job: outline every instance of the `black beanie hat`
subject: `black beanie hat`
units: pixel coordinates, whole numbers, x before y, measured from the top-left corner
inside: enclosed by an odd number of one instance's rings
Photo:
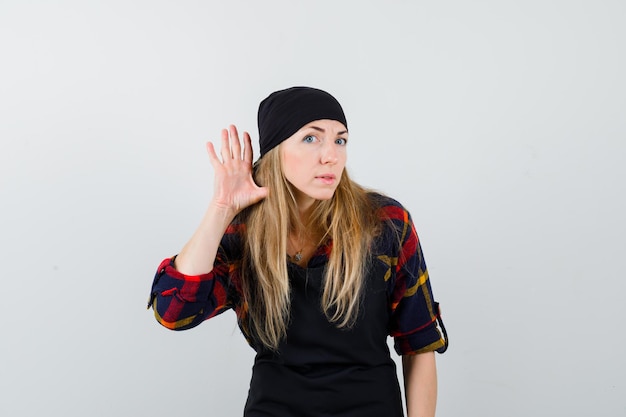
[[[316,120],[327,119],[339,121],[347,128],[347,122],[340,104],[333,96],[323,90],[307,87],[293,87],[283,90],[277,91],[271,94],[260,103],[258,113],[258,121],[260,152],[261,157],[295,133],[305,125]]]

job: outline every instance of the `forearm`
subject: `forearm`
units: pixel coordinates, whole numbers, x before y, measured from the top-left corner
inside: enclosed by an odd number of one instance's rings
[[[437,376],[434,352],[429,352],[413,355],[404,355],[402,358],[406,401],[408,417],[434,417],[435,413],[437,396]]]
[[[219,246],[221,240],[228,226],[234,218],[235,214],[232,210],[222,208],[214,204],[210,204],[202,219],[200,224],[189,241],[185,245],[176,258],[175,262],[175,266],[178,271],[187,275],[199,275],[208,273],[212,270]]]

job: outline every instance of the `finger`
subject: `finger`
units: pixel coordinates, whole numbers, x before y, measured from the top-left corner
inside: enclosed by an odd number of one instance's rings
[[[209,142],[206,143],[206,147],[209,158],[211,163],[214,168],[220,165],[222,163],[221,162],[216,153],[215,150],[213,143],[209,141]]]
[[[240,159],[242,158],[241,151],[241,146],[236,126],[232,125],[231,124],[229,128],[230,130],[230,135],[231,139],[230,143],[232,152],[231,152],[233,160],[234,159]]]
[[[251,164],[252,162],[253,154],[250,135],[249,136],[248,132],[244,132],[244,146],[243,157],[244,161]]]
[[[222,160],[224,163],[233,158],[232,157],[232,156],[230,148],[229,133],[227,129],[222,129],[221,134],[221,146],[220,153],[222,157]]]

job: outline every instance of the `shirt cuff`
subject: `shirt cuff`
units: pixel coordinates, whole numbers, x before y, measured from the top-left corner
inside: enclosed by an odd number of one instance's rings
[[[434,351],[440,353],[444,353],[448,347],[448,335],[440,315],[439,303],[435,303],[435,308],[437,312],[435,320],[428,326],[416,332],[394,337],[394,348],[399,355],[409,355]]]
[[[157,296],[175,296],[186,302],[194,302],[208,297],[212,289],[212,282],[215,275],[214,271],[200,275],[186,275],[175,269],[174,264],[176,256],[163,260],[158,268],[154,278],[150,299],[148,304],[148,308],[151,306]]]

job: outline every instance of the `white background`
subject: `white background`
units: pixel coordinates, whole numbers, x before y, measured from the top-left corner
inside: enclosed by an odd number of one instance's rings
[[[145,306],[153,274],[160,260],[177,252],[192,233],[210,199],[213,177],[203,143],[218,139],[221,128],[232,122],[251,132],[256,141],[256,112],[259,101],[272,91],[299,84],[327,89],[344,105],[351,132],[348,167],[356,181],[395,196],[411,211],[421,238],[436,297],[441,303],[451,342],[449,351],[438,358],[440,388],[438,416],[626,416],[624,301],[626,106],[626,3],[621,0],[429,1],[16,1],[0,0],[0,231],[1,269],[0,416],[231,416],[242,415],[253,357],[229,312],[188,332],[171,332],[160,327]]]

